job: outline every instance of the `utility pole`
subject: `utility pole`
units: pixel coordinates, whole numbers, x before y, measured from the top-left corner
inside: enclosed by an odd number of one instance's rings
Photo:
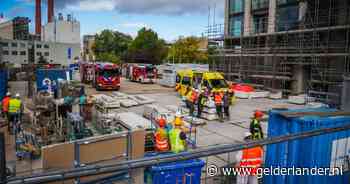
[[[3,132],[0,132],[0,183],[5,183],[6,181],[6,169],[7,171],[6,166],[6,159],[5,142],[5,137]]]

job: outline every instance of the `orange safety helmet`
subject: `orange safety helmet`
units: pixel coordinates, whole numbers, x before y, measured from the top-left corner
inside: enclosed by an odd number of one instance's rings
[[[264,113],[258,110],[256,110],[254,114],[255,119],[256,118],[260,118],[263,117]]]
[[[158,122],[158,124],[160,128],[164,128],[166,125],[166,120],[164,118],[160,118]]]

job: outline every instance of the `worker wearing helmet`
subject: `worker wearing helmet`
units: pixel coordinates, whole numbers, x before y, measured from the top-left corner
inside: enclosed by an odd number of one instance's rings
[[[219,119],[222,123],[224,121],[223,118],[222,106],[223,104],[223,97],[221,93],[219,92],[214,92],[214,100],[216,108],[216,111]]]
[[[178,153],[186,150],[186,135],[182,130],[183,122],[181,118],[182,117],[176,117],[174,121],[174,128],[169,132],[169,136],[171,148],[171,151],[175,153]]]
[[[8,118],[9,102],[11,98],[11,93],[9,92],[7,92],[5,97],[3,98],[2,103],[2,116],[8,120],[9,116]],[[8,131],[10,132],[11,130],[10,126],[8,126]]]
[[[252,120],[250,124],[250,131],[254,140],[256,140],[263,139],[264,135],[263,134],[262,128],[260,123],[261,119],[262,118],[264,114],[260,111],[256,110],[254,114],[254,118]]]
[[[237,176],[237,184],[257,184],[258,182],[257,173],[257,169],[261,167],[262,166],[263,152],[263,148],[259,146],[258,147],[243,149],[245,150],[239,151],[236,155],[236,160],[238,164],[236,166],[241,168],[245,168],[250,169],[246,171],[248,172],[242,173],[243,174]],[[251,141],[253,138],[251,132],[246,132],[244,140],[247,142]]]
[[[15,98],[10,99],[9,102],[9,108],[8,113],[9,111],[9,116],[10,122],[9,120],[10,126],[11,126],[15,129],[14,130],[15,133],[19,131],[18,129],[18,125],[20,125],[16,123],[20,122],[21,114],[23,110],[22,102],[20,98],[20,94],[18,92],[15,96]]]
[[[155,147],[156,151],[160,152],[164,152],[169,151],[169,141],[167,132],[165,128],[166,126],[166,120],[164,118],[160,118],[158,122],[158,128],[156,133],[155,134],[155,143],[156,141]]]
[[[186,95],[188,105],[187,105],[189,108],[189,114],[190,116],[194,116],[195,105],[198,98],[198,90],[193,88],[192,88],[188,94],[187,93],[187,97]]]
[[[207,100],[207,95],[206,97],[205,93],[207,89],[206,87],[205,87],[200,90],[202,91],[199,91],[197,106],[198,111],[197,116],[199,118],[201,117],[202,111]]]

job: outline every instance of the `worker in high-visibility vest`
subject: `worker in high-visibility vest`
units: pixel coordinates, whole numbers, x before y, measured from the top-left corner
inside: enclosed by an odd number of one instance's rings
[[[160,152],[164,152],[169,151],[170,146],[169,145],[169,141],[167,132],[165,128],[166,126],[166,120],[164,118],[160,118],[158,122],[158,128],[155,134],[155,143],[156,141],[155,147],[156,151]]]
[[[22,112],[23,111],[22,102],[20,98],[20,94],[18,92],[15,96],[15,98],[10,99],[9,104],[9,114],[10,122],[9,120],[10,126],[14,127],[13,128],[15,133],[19,131],[19,124]]]
[[[223,95],[219,92],[215,92],[213,93],[214,97],[214,100],[216,108],[216,110],[218,117],[221,122],[223,122],[223,114],[222,110],[223,100]]]
[[[197,103],[197,107],[198,111],[197,116],[199,118],[201,117],[202,111],[204,107],[207,100],[207,95],[206,97],[205,93],[207,89],[205,86],[199,93]]]
[[[198,97],[198,92],[200,92],[196,89],[192,88],[190,92],[188,93],[186,97],[187,97],[187,100],[189,108],[189,114],[190,116],[194,116],[195,105],[197,101]]]
[[[176,117],[174,121],[174,128],[171,129],[169,133],[169,137],[170,141],[171,151],[175,153],[178,153],[186,150],[186,135],[182,130],[183,122],[181,118],[182,117]]]
[[[260,111],[256,110],[258,111],[255,111],[254,116],[250,124],[250,133],[251,133],[254,140],[256,140],[263,139],[264,137],[264,136],[260,121],[264,114]]]
[[[9,92],[7,92],[6,95],[2,100],[2,113],[3,117],[7,118],[7,116],[9,108],[9,102],[11,97],[11,93]]]
[[[5,97],[3,98],[2,103],[2,116],[8,121],[9,119],[8,114],[9,106],[9,102],[11,98],[11,93],[9,92],[7,92]],[[8,127],[8,131],[11,132],[11,128],[9,124]]]
[[[257,169],[261,167],[262,166],[263,154],[263,148],[259,146],[257,147],[245,149],[241,151],[236,154],[236,160],[239,161],[237,165],[237,167],[246,168],[246,170],[240,172],[240,175],[237,176],[237,184],[258,184],[257,171]],[[248,142],[252,140],[252,136],[250,132],[246,132],[244,140]]]

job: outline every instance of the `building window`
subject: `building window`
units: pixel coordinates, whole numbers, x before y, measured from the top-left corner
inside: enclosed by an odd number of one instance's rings
[[[3,55],[9,55],[9,51],[5,50],[3,51]]]
[[[21,55],[23,56],[26,55],[26,51],[21,51],[20,54]]]
[[[18,47],[18,44],[13,42],[11,45],[13,47]]]
[[[16,51],[12,51],[12,55],[16,56],[17,54],[18,56],[18,52]]]
[[[252,0],[252,10],[264,9],[269,7],[269,0]]]
[[[36,46],[38,49],[42,48],[42,45],[41,44],[37,44]]]
[[[42,53],[41,52],[37,52],[36,55],[38,56],[42,56]]]
[[[277,0],[277,4],[279,5],[290,4],[294,3],[298,3],[298,0]]]
[[[9,43],[7,42],[0,42],[3,47],[8,47]]]
[[[25,43],[21,43],[20,46],[21,48],[25,48],[26,46],[26,44]]]
[[[44,54],[45,56],[49,56],[50,55],[49,52],[45,52]]]
[[[239,13],[244,12],[244,0],[231,0],[229,1],[230,13]]]
[[[229,32],[231,36],[241,36],[243,28],[243,16],[235,16],[230,18]]]
[[[299,6],[286,6],[288,7],[278,8],[277,13],[277,31],[284,31],[298,29],[299,17]]]
[[[268,20],[267,22],[268,18],[269,17],[263,16],[255,16],[253,17],[254,27],[254,33],[265,33],[267,32]]]
[[[44,47],[44,48],[49,49],[49,45],[45,44]]]

